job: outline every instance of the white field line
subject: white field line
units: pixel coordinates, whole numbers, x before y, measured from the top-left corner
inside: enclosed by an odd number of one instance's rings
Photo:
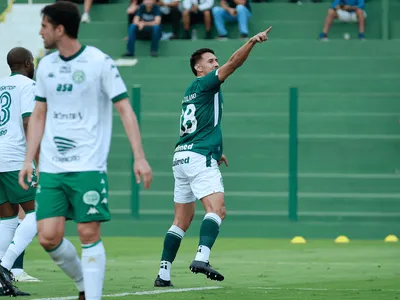
[[[400,292],[400,289],[382,289],[378,288],[366,289],[357,289],[353,288],[345,289],[337,289],[331,288],[333,289],[323,288],[294,288],[274,287],[256,287],[253,289],[273,290],[277,290],[298,291],[355,291],[376,292]]]
[[[147,295],[151,295],[167,293],[178,293],[194,291],[212,290],[222,288],[217,286],[212,286],[210,287],[190,288],[174,289],[170,289],[154,290],[150,291],[134,292],[129,292],[114,294],[108,294],[101,296],[104,297],[119,297],[134,296]],[[76,299],[79,297],[75,296],[69,296],[65,297],[43,298],[32,299],[35,300],[65,300]]]

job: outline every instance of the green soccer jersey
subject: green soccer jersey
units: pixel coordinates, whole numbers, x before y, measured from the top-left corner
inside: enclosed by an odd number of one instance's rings
[[[203,77],[200,77],[193,81],[186,91],[182,104],[182,114],[180,120],[180,139],[176,145],[175,152],[182,151],[192,151],[210,157],[210,156],[217,160],[221,158],[223,146],[222,137],[221,124],[223,105],[222,95],[220,86],[222,83],[218,78],[218,70],[215,70]]]

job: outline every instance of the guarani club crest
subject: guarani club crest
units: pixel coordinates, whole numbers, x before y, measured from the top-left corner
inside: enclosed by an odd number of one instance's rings
[[[79,84],[83,82],[84,82],[85,78],[85,74],[84,72],[80,70],[77,70],[73,73],[72,78],[74,82],[74,83]]]

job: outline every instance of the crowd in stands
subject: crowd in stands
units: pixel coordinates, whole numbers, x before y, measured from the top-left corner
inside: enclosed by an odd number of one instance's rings
[[[131,0],[127,9],[128,23],[127,52],[123,55],[126,57],[135,57],[135,41],[138,39],[151,39],[151,56],[157,56],[159,43],[160,39],[197,39],[196,31],[190,29],[196,24],[204,23],[205,29],[205,39],[214,39],[212,31],[214,25],[217,32],[216,38],[220,40],[224,40],[228,39],[228,32],[225,25],[228,22],[232,23],[237,23],[240,35],[238,38],[247,39],[249,34],[248,23],[252,15],[252,9],[250,0],[220,0],[219,4],[215,5],[214,0]],[[319,36],[320,40],[324,41],[328,40],[328,32],[335,19],[344,22],[358,22],[359,26],[359,39],[362,40],[366,37],[364,33],[366,15],[365,4],[365,0],[333,0],[328,12],[324,23],[323,30]],[[93,0],[84,0],[84,12],[82,16],[82,22],[90,23],[90,18],[89,13]],[[162,32],[162,24],[170,24],[172,29],[171,33]],[[268,0],[252,0],[252,2],[268,2]],[[300,0],[288,0],[288,2],[298,3]],[[321,0],[310,0],[313,2],[321,2]]]
[[[194,39],[197,32],[191,29],[194,24],[204,23],[205,29],[205,39],[213,39],[212,26],[214,23],[218,33],[218,39],[223,40],[228,38],[228,33],[225,26],[225,22],[237,22],[238,24],[241,38],[248,39],[248,22],[251,17],[251,6],[249,0],[221,0],[219,5],[214,5],[214,0],[131,0],[131,3],[127,10],[128,16],[128,50],[124,56],[129,57],[134,56],[136,50],[134,46],[136,39],[142,39],[151,38],[151,56],[157,56],[158,48],[158,42],[163,36],[161,24],[170,23],[172,28],[172,33],[164,38],[169,39]]]

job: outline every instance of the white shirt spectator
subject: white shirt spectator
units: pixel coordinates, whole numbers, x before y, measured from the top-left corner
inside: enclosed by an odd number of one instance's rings
[[[160,6],[160,10],[163,15],[168,15],[170,12],[170,7],[166,6]],[[172,3],[176,1],[181,2],[178,0],[163,0],[164,5],[165,4],[169,4]],[[180,10],[182,10],[181,7],[182,6],[180,2],[178,6]]]
[[[183,0],[183,9],[188,10],[190,10],[193,5],[199,6],[198,7],[201,12],[202,11],[209,10],[213,7],[214,3],[214,0]]]

